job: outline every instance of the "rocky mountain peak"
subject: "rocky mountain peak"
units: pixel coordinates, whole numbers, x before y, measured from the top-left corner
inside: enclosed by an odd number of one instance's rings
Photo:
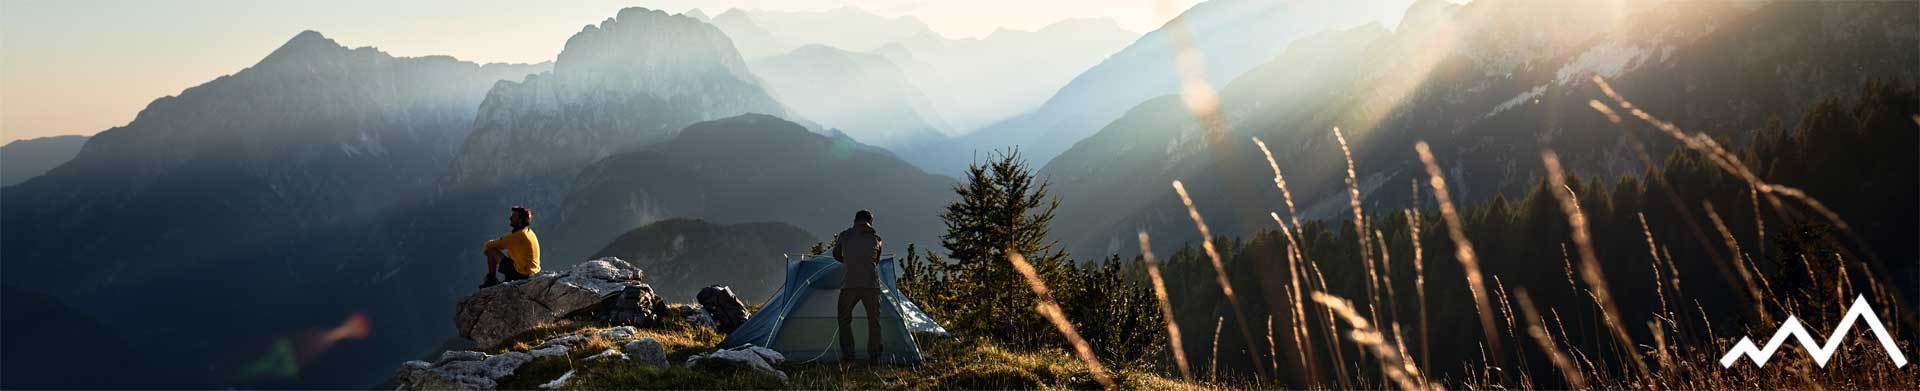
[[[667,139],[687,124],[746,113],[787,114],[787,110],[762,88],[762,82],[751,73],[730,38],[718,28],[689,16],[631,6],[597,25],[588,25],[568,40],[549,73],[528,76],[523,82],[500,82],[488,95],[474,121],[474,129],[452,167],[450,180],[458,187],[501,185],[537,175],[562,173],[621,150]],[[735,10],[720,16],[727,19]]]
[[[346,52],[350,49],[316,31],[306,30],[297,34],[260,61],[256,67],[263,67],[280,63],[301,61],[312,57]]]
[[[631,6],[598,25],[588,25],[568,40],[555,64],[554,76],[570,86],[621,90],[626,89],[658,90],[662,85],[677,80],[699,77],[719,72],[744,80],[753,79],[729,38],[718,29],[695,18],[684,15],[671,15],[661,11]]]

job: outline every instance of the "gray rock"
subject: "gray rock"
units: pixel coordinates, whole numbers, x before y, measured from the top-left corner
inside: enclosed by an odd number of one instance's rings
[[[749,345],[726,350],[721,350],[704,354],[697,354],[688,358],[687,365],[697,367],[700,362],[712,360],[738,362],[746,365],[753,370],[771,375],[786,383],[789,375],[771,366],[784,361],[784,356],[770,349]]]
[[[477,361],[486,359],[488,355],[482,352],[470,351],[445,351],[437,363],[444,363],[454,361]]]
[[[512,374],[521,366],[531,361],[534,357],[528,353],[520,352],[507,352],[501,354],[488,357],[482,361],[485,371],[486,376],[492,379],[500,379]]]
[[[629,356],[616,349],[606,349],[605,351],[585,358],[586,361],[590,361],[614,359],[625,361],[629,360]]]
[[[555,345],[536,349],[527,352],[536,358],[543,357],[554,356],[567,354],[571,350],[569,346],[565,345]]]
[[[749,315],[744,305],[737,297],[730,287],[719,285],[712,285],[700,290],[696,297],[703,311],[707,313],[715,323],[716,329],[724,334],[729,334],[745,322]]]
[[[400,389],[407,390],[494,390],[497,386],[497,380],[512,375],[514,371],[532,359],[530,355],[520,352],[511,352],[490,356],[478,352],[450,351],[443,354],[441,362],[437,364],[423,361],[410,361],[402,364],[398,374]]]
[[[703,308],[702,308],[689,315],[685,316],[684,318],[687,323],[697,326],[712,327],[716,325],[715,321],[709,313]]]
[[[621,326],[605,330],[599,333],[600,337],[616,341],[633,339],[638,331],[638,329],[632,326]]]
[[[611,257],[592,260],[560,272],[544,271],[530,279],[484,288],[456,304],[455,324],[458,334],[484,347],[496,346],[507,338],[588,308],[629,285],[639,285],[642,271],[626,261]]]
[[[541,385],[539,387],[543,389],[557,389],[565,386],[568,381],[574,375],[575,371],[570,370],[557,379]]]
[[[665,368],[669,366],[668,358],[663,344],[653,337],[645,337],[629,342],[623,346],[622,350],[635,361],[644,364],[652,365],[659,368]]]

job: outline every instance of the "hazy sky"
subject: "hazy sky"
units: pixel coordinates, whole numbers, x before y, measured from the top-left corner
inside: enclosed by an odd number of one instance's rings
[[[642,6],[676,13],[699,7],[711,15],[731,7],[782,10],[822,10],[852,5],[886,16],[913,15],[950,38],[983,36],[998,28],[1031,30],[1069,17],[1107,17],[1136,32],[1150,31],[1166,21],[1155,10],[1156,0],[589,0],[534,2],[522,0],[341,0],[325,2],[234,0],[129,1],[103,0],[0,0],[0,142],[62,134],[89,134],[128,123],[148,102],[250,66],[301,30],[317,30],[349,47],[374,46],[399,56],[442,54],[477,62],[538,62],[552,59],[572,33],[610,17],[621,7]],[[1381,0],[1391,4],[1383,9],[1402,10],[1411,0]],[[1379,17],[1391,27],[1400,15],[1397,10]],[[1171,0],[1181,10],[1197,0]]]

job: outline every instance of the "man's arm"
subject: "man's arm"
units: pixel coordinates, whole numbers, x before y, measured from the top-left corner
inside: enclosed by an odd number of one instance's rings
[[[490,276],[498,268],[501,259],[506,257],[503,251],[505,244],[505,237],[499,239],[489,240],[484,243],[482,252],[487,258],[487,271]]]
[[[874,257],[873,260],[877,263],[882,257],[884,253],[883,249],[884,247],[884,241],[877,235],[875,235]]]
[[[842,248],[842,238],[838,235],[836,235],[832,247],[831,254],[833,258],[837,261],[841,261],[843,257]]]

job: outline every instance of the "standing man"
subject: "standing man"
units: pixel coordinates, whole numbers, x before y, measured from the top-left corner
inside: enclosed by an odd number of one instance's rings
[[[863,303],[867,318],[867,336],[868,360],[877,362],[882,351],[880,313],[880,287],[875,267],[880,259],[883,243],[873,226],[873,216],[869,210],[861,210],[856,213],[853,226],[836,235],[832,252],[835,259],[842,264],[843,280],[837,307],[838,337],[842,363],[853,363],[858,361],[853,353],[851,324],[852,306]]]
[[[505,282],[526,279],[540,271],[540,250],[537,236],[530,227],[532,215],[530,210],[524,207],[516,206],[511,209],[509,220],[511,231],[500,238],[484,242],[483,251],[487,258],[487,273],[481,289],[500,284],[502,280],[495,277],[494,271],[498,270],[504,276]]]

